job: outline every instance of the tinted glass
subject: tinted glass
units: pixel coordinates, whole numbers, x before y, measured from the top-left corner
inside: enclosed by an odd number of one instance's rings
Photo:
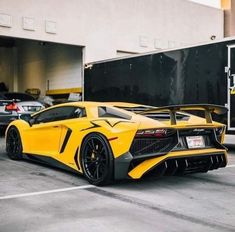
[[[84,109],[83,109],[76,107],[70,106],[66,106],[64,107],[59,107],[45,111],[41,113],[35,117],[35,123],[42,123],[56,121],[60,120],[64,120],[74,118],[84,117],[85,115]]]
[[[4,95],[8,100],[17,99],[21,101],[35,101],[35,99],[31,96],[27,94],[21,93],[5,93]]]
[[[141,56],[94,63],[91,69],[85,69],[84,78],[86,80],[84,83],[85,90],[84,92],[86,101],[100,101],[129,102],[156,106],[173,105],[171,104],[207,103],[223,105],[226,101],[226,74],[223,69],[227,64],[227,45],[230,43],[234,44],[234,40],[229,42],[219,43],[158,53],[149,54]]]
[[[112,108],[106,107],[98,107],[98,116],[101,117],[108,117],[117,118],[121,118],[129,120],[131,119],[131,116],[128,115],[124,113],[119,111]]]

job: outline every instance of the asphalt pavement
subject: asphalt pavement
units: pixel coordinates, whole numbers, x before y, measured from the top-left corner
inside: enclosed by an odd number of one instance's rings
[[[181,177],[177,176],[147,179],[138,181],[127,181],[119,182],[107,187],[98,187],[92,186],[81,176],[73,174],[57,169],[27,161],[14,161],[9,159],[5,152],[5,143],[2,135],[0,139],[0,232],[22,232],[73,231],[131,232],[148,231],[186,232],[235,231],[235,149],[229,150],[229,162],[227,167],[206,173],[189,175]]]

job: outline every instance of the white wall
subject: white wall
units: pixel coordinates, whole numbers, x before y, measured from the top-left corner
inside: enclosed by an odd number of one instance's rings
[[[166,48],[209,41],[212,34],[218,39],[223,38],[223,12],[222,10],[201,5],[185,0],[79,0],[19,0],[0,0],[0,14],[7,14],[9,17],[2,21],[1,16],[0,24],[8,24],[9,27],[0,27],[0,35],[44,40],[86,46],[86,51],[85,62],[100,60],[115,57],[117,53],[117,50],[133,52],[145,52],[153,50],[157,48]],[[45,21],[51,21],[56,22],[56,33],[53,34],[45,32]],[[34,30],[26,30],[22,28],[22,17],[29,17],[27,26]],[[6,21],[12,18],[12,21]]]

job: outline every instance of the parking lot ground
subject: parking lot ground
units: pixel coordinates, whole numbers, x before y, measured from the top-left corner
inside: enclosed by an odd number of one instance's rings
[[[229,150],[229,162],[228,167],[202,174],[195,174],[181,177],[177,176],[147,179],[139,181],[127,181],[119,182],[107,187],[97,187],[89,185],[83,177],[46,166],[26,161],[14,161],[7,158],[5,151],[4,137],[0,137],[0,232],[25,231],[43,232],[52,231],[112,231],[117,232],[122,231],[165,231],[169,232],[174,231],[235,231],[235,149]]]

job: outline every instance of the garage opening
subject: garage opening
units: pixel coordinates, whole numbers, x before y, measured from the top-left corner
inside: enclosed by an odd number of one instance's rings
[[[41,97],[47,95],[52,96],[55,98],[66,98],[71,93],[82,93],[83,67],[83,46],[68,45],[49,42],[6,37],[0,37],[0,83],[4,84],[8,88],[10,92],[23,92],[28,91],[35,92],[39,91]]]

